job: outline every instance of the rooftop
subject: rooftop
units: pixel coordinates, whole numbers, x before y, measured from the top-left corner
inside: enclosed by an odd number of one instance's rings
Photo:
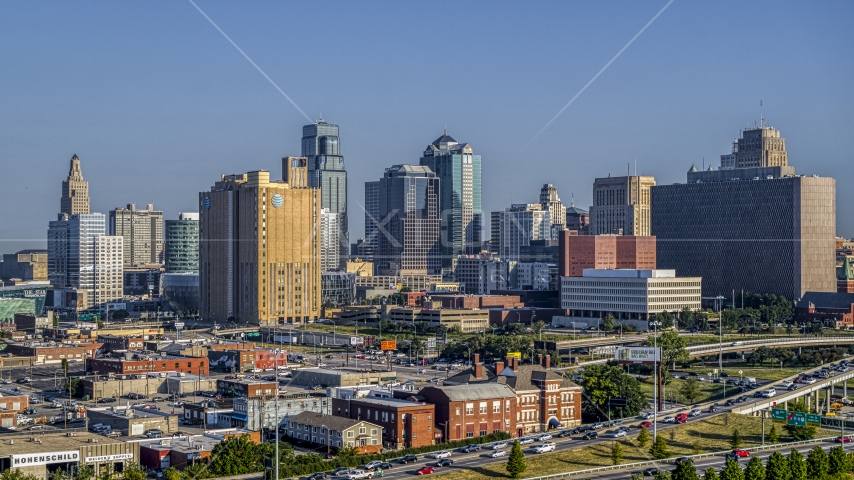
[[[350,401],[379,405],[396,408],[409,407],[415,407],[427,405],[425,402],[415,402],[406,400],[389,398],[363,397],[365,398],[354,398]]]
[[[487,383],[483,384],[464,385],[437,387],[426,387],[427,389],[432,388],[440,390],[447,396],[450,401],[464,401],[484,399],[516,397],[515,392],[506,385],[498,383]]]
[[[31,432],[22,432],[18,434],[4,434],[0,443],[3,456],[36,453],[41,453],[78,450],[82,447],[98,445],[117,445],[124,444],[127,453],[133,453],[133,445],[96,434],[87,432],[73,432],[73,436],[67,436],[66,432],[58,433],[49,433],[35,434]]]
[[[321,427],[325,427],[331,430],[335,430],[342,431],[358,425],[362,423],[368,423],[367,421],[353,420],[348,418],[305,411],[291,417],[287,421]]]
[[[583,277],[596,278],[676,278],[676,270],[658,269],[653,270],[649,269],[645,270],[639,269],[583,269]]]

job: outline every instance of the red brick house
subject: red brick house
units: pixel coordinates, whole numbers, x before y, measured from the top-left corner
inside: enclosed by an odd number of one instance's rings
[[[418,394],[426,401],[435,405],[435,426],[438,431],[437,440],[446,442],[487,435],[498,431],[502,431],[512,435],[516,430],[517,407],[516,394],[507,385],[495,382],[474,385],[438,386],[427,386]]]
[[[435,405],[429,403],[387,398],[360,398],[348,399],[332,398],[332,414],[358,420],[366,420],[382,427],[383,443],[383,448],[396,449],[427,446],[435,444]]]

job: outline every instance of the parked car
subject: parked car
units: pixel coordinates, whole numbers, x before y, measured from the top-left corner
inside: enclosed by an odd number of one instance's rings
[[[604,428],[604,424],[600,422],[599,422],[592,424],[590,427],[591,429],[596,430],[603,428]]]
[[[23,377],[16,380],[17,383],[22,384],[30,383],[31,381],[30,377]]]
[[[116,399],[112,397],[107,397],[99,399],[97,403],[112,403],[116,402]]]
[[[430,466],[425,466],[417,471],[416,474],[419,475],[425,475],[434,473],[434,467]]]
[[[546,442],[533,448],[534,453],[545,453],[554,451],[556,447],[556,444],[552,442]]]
[[[163,434],[162,430],[156,429],[151,429],[145,433],[145,436],[149,438],[160,438],[164,435]]]
[[[507,452],[504,450],[496,450],[491,452],[486,456],[493,458],[502,457],[507,455]]]

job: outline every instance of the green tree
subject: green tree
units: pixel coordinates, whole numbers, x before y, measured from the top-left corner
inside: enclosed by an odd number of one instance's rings
[[[810,450],[806,460],[807,466],[807,477],[811,479],[822,479],[829,473],[829,461],[828,456],[824,450],[819,446],[817,446]]]
[[[182,476],[180,471],[179,471],[174,467],[171,466],[163,470],[163,480],[182,480]]]
[[[546,324],[543,320],[538,320],[532,324],[531,329],[533,333],[538,335],[540,334],[545,330]]]
[[[74,480],[91,480],[94,476],[94,467],[90,464],[81,464],[77,469],[74,476]]]
[[[182,478],[185,480],[201,480],[213,477],[207,464],[203,462],[199,462],[186,466],[182,472]]]
[[[678,332],[668,331],[658,336],[657,341],[652,335],[643,343],[647,346],[651,346],[656,345],[661,348],[661,359],[663,364],[675,367],[676,361],[683,362],[689,360],[690,356],[687,350],[687,338],[680,336]]]
[[[610,406],[611,416],[615,418],[623,418],[637,415],[642,409],[648,407],[648,401],[641,389],[639,381],[626,373],[621,367],[613,365],[593,365],[585,367],[580,383],[584,386],[585,394],[582,401],[582,409],[586,414],[605,417],[609,409],[609,400],[613,398],[626,398],[626,407]]]
[[[671,480],[672,478],[671,472],[668,470],[659,469],[654,478],[656,480]]]
[[[786,425],[784,428],[794,441],[801,441],[814,439],[816,435],[816,428],[811,426],[805,426],[803,427]],[[805,413],[809,413],[809,410],[803,400],[798,400],[800,401],[788,402],[788,411],[792,411]]]
[[[691,377],[688,380],[684,381],[679,388],[679,392],[681,396],[685,399],[686,403],[693,404],[699,398],[702,393],[700,387],[700,383],[695,377]]]
[[[738,429],[734,429],[729,443],[730,443],[731,448],[736,449],[740,448],[743,444],[743,439]]]
[[[803,456],[799,451],[793,448],[788,455],[786,460],[787,466],[791,476],[791,480],[807,480],[807,466]]]
[[[645,478],[643,474],[641,473],[634,473],[630,478],[630,480],[645,480]]]
[[[61,367],[64,373],[65,378],[66,377],[68,376],[69,368],[69,364],[68,359],[63,358],[61,361]]]
[[[829,454],[829,473],[832,475],[847,473],[851,467],[848,456],[846,454],[842,446],[837,446],[830,449]]]
[[[23,473],[20,469],[14,468],[16,469],[10,469],[4,470],[0,476],[0,480],[36,480],[40,479],[37,476]]]
[[[640,448],[646,448],[650,441],[651,437],[648,432],[646,427],[642,427],[640,432],[636,438],[636,441]]]
[[[129,317],[129,313],[127,310],[121,309],[120,310],[116,310],[112,313],[111,318],[114,320],[121,320],[125,319]]]
[[[768,438],[772,445],[773,444],[777,444],[779,441],[779,433],[777,430],[776,425],[772,425],[772,426],[769,432]]]
[[[72,480],[73,477],[65,470],[59,469],[52,472],[48,475],[49,480]]]
[[[678,321],[678,325],[680,329],[687,329],[691,328],[695,326],[694,317],[694,312],[690,308],[686,306],[680,311]]]
[[[789,470],[789,466],[785,457],[779,452],[775,452],[768,458],[766,470],[765,480],[791,480],[791,473]]]
[[[139,464],[134,462],[129,462],[131,463],[126,464],[123,471],[123,478],[126,480],[145,480],[147,476],[146,472]]]
[[[725,467],[720,471],[720,480],[745,480],[745,476],[744,472],[738,463],[738,462],[731,458],[727,458]]]
[[[655,459],[663,459],[668,457],[669,453],[667,445],[665,440],[663,436],[659,434],[654,441],[650,449],[650,455]]]
[[[212,473],[216,476],[233,476],[262,471],[264,468],[263,458],[255,444],[250,440],[248,435],[242,435],[237,437],[232,437],[217,444],[212,451],[212,458],[211,467]]]
[[[602,329],[608,332],[612,331],[616,328],[616,324],[614,318],[611,314],[607,314],[603,319],[602,324]]]
[[[703,478],[703,480],[720,480],[720,479],[716,471],[713,467],[709,467],[705,472]]]
[[[68,378],[63,387],[63,392],[70,392],[71,396],[79,396],[82,385],[79,378]]]
[[[507,473],[510,473],[513,478],[520,478],[527,468],[524,454],[518,440],[515,440],[506,466]]]
[[[618,465],[621,463],[623,456],[623,451],[620,443],[615,441],[612,445],[611,453],[612,465]]]
[[[112,480],[116,477],[115,472],[114,465],[110,463],[107,463],[98,476],[99,480]]]
[[[672,475],[672,480],[700,480],[695,467],[692,461],[683,461],[678,464]]]
[[[750,458],[744,471],[745,476],[745,480],[766,480],[766,471],[762,461],[759,457],[754,456]]]

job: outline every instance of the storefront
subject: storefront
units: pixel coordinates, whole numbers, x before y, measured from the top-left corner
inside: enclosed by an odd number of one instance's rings
[[[64,471],[73,475],[82,465],[90,465],[96,475],[112,471],[118,473],[124,471],[125,464],[139,461],[139,445],[135,443],[116,442],[99,435],[81,432],[32,435],[4,435],[0,443],[0,472],[12,469],[18,470],[22,473],[48,479],[53,472]]]

